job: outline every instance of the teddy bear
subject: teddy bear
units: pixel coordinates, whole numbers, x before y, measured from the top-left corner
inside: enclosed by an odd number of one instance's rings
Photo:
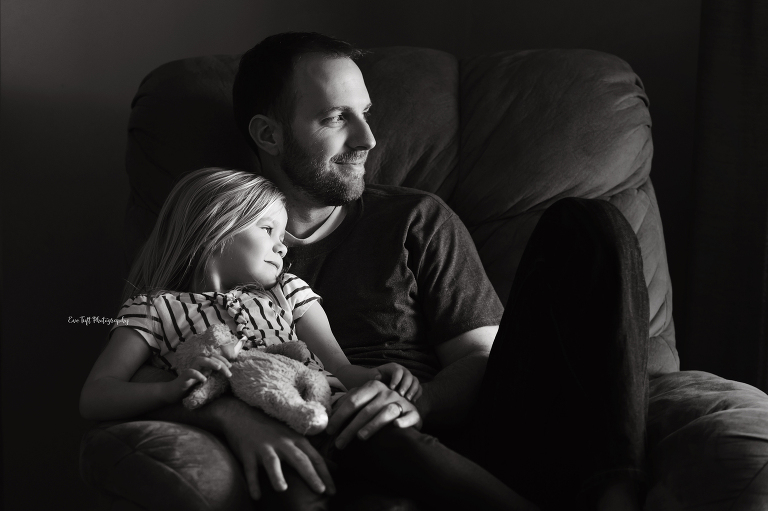
[[[182,404],[189,409],[195,409],[214,399],[231,387],[233,394],[247,403],[284,422],[293,429],[303,435],[312,435],[323,431],[327,425],[330,409],[331,389],[322,372],[308,368],[303,362],[309,360],[310,352],[302,341],[293,341],[261,348],[243,349],[243,341],[236,338],[225,324],[211,325],[206,331],[190,337],[176,348],[176,367],[179,371],[189,367],[196,356],[220,353],[232,362],[230,369],[233,376],[229,379],[218,371],[207,374],[207,381],[196,385],[184,399]]]

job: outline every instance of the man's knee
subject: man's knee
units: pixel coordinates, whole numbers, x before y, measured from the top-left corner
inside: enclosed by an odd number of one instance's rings
[[[623,227],[628,226],[628,222],[618,208],[606,200],[584,198],[568,197],[560,199],[551,205],[545,212],[541,218],[553,217],[553,219],[566,220],[576,225],[584,225],[588,226],[595,222],[611,224],[619,224]]]
[[[585,243],[592,250],[616,252],[616,247],[627,245],[631,247],[638,246],[637,238],[629,223],[619,209],[606,200],[568,197],[558,200],[547,209],[542,216],[537,227],[540,236],[546,236],[545,231],[557,237],[561,243],[566,243],[569,239],[586,248]]]

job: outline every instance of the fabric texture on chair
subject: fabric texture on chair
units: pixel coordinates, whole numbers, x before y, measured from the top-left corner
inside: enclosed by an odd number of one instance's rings
[[[215,436],[196,428],[162,421],[136,421],[117,424],[105,423],[89,431],[81,442],[80,471],[85,482],[110,495],[117,495],[134,503],[142,508],[187,511],[220,509],[235,510],[252,510],[252,504],[242,472],[232,454]]]
[[[607,199],[621,210],[639,237],[651,307],[649,372],[652,376],[678,370],[679,360],[675,345],[670,282],[661,221],[653,188],[649,178],[653,149],[648,101],[640,80],[626,63],[613,56],[586,50],[542,50],[521,52],[506,52],[464,60],[461,64],[461,157],[457,184],[448,202],[470,229],[487,272],[504,304],[524,247],[542,212],[557,199],[570,196]]]
[[[684,371],[665,375],[652,381],[648,425],[650,471],[655,482],[648,497],[648,509],[681,509],[701,511],[738,510],[765,510],[768,506],[768,403],[763,392],[747,384],[723,379],[708,373],[696,371]]]

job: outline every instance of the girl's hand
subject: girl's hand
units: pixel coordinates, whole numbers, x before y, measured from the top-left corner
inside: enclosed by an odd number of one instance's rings
[[[174,403],[182,399],[190,389],[198,383],[204,383],[209,375],[214,371],[220,371],[229,379],[232,375],[230,368],[232,364],[225,358],[221,355],[215,353],[210,356],[199,356],[195,358],[190,366],[180,372],[178,377],[168,383],[169,387],[169,402]]]
[[[414,403],[421,395],[422,391],[419,380],[406,368],[399,364],[395,363],[389,363],[375,368],[381,376],[381,381],[388,384],[389,389],[395,390],[402,396]]]

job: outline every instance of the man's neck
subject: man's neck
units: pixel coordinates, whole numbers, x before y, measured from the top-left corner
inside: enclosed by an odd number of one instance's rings
[[[287,200],[287,206],[289,213],[289,217],[287,225],[287,231],[297,238],[307,238],[320,228],[333,212],[335,208],[334,206],[319,206],[300,201],[293,200],[289,197]]]

